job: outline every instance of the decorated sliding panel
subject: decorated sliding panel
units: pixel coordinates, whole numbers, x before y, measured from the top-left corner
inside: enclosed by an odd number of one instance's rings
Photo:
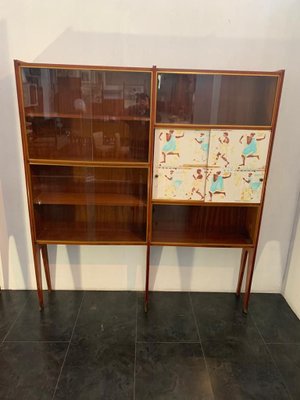
[[[222,202],[248,202],[259,203],[261,198],[270,139],[270,131],[266,130],[211,130],[210,135],[210,143],[209,150],[205,201]]]
[[[266,130],[191,130],[171,129],[156,129],[155,133],[153,189],[153,200],[191,200],[217,202],[246,202],[260,203],[270,139],[270,131]]]
[[[264,171],[257,171],[251,170],[247,171],[213,168],[208,168],[206,178],[205,202],[214,202],[231,203],[235,202],[248,203],[259,203],[261,199],[261,196],[264,179]]]
[[[153,194],[153,199],[186,200],[196,200],[203,201],[205,192],[205,183],[206,167],[208,159],[209,139],[209,130],[155,129],[154,163]]]
[[[245,170],[263,170],[266,168],[266,164],[269,146],[271,132],[268,130],[245,130],[235,129],[229,130],[219,129],[219,130],[210,130],[210,140],[208,162],[208,166],[217,166],[221,168],[228,168],[236,170],[240,169]]]

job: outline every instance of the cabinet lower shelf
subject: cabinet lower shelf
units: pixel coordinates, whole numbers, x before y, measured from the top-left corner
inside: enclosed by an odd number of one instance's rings
[[[42,192],[37,194],[34,198],[34,204],[42,204],[65,205],[99,205],[122,206],[146,206],[146,202],[133,195],[128,194],[110,194],[104,193],[100,194],[92,193],[72,193],[52,192],[46,193]]]
[[[113,244],[111,245],[120,244],[146,244],[146,228],[141,224],[131,224],[126,227],[123,225],[115,223],[108,226],[98,226],[91,224],[76,223],[72,224],[44,222],[42,229],[37,232],[36,242],[42,244]]]
[[[184,232],[161,230],[153,233],[151,243],[152,245],[163,246],[174,246],[197,247],[233,247],[238,248],[253,247],[254,245],[250,237],[246,232],[236,233],[227,232],[222,232],[222,234],[214,232],[208,232],[204,233],[192,231]]]
[[[213,206],[173,205],[168,205],[158,204],[153,206],[152,232],[151,243],[155,245],[210,247],[253,247],[256,239],[256,223],[258,212],[258,207],[236,206]]]

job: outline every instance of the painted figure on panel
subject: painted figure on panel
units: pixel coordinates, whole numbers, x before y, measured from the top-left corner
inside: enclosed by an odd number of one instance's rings
[[[260,141],[264,140],[266,138],[265,134],[264,137],[258,138],[254,137],[257,135],[253,132],[246,136],[246,145],[243,150],[241,157],[242,157],[242,164],[239,165],[241,166],[245,166],[246,157],[247,158],[255,158],[260,159],[259,155],[257,153],[257,142]],[[242,135],[239,141],[242,145],[242,142],[244,135]]]
[[[207,135],[203,134],[205,133],[200,133],[200,138],[195,138],[195,141],[199,143],[201,146],[202,151],[205,151],[203,152],[208,153],[209,147],[209,145],[207,139]]]
[[[176,139],[178,139],[184,137],[184,133],[181,134],[183,135],[177,136],[175,135],[174,130],[169,130],[169,131],[165,133],[165,142],[162,148],[163,161],[160,162],[162,163],[166,163],[166,157],[170,155],[176,155],[174,156],[180,157],[177,147]],[[160,132],[159,139],[162,140],[162,136],[164,135],[164,132]]]
[[[247,178],[243,177],[243,181],[247,184],[246,188],[243,191],[241,196],[241,200],[246,201],[252,200],[255,196],[261,187],[262,185],[263,180],[262,178],[256,179],[258,178],[253,177],[253,173],[249,172]]]
[[[182,184],[183,184],[183,180],[178,178],[174,174],[176,171],[172,169],[171,171],[170,169],[169,175],[166,175],[165,173],[165,178],[169,180],[171,184],[166,186],[166,197],[168,198],[173,197],[177,197],[175,196],[179,195],[179,190]]]
[[[198,194],[201,198],[201,200],[204,200],[204,194],[201,193],[200,189],[204,187],[203,186],[202,181],[204,177],[201,169],[197,169],[197,175],[193,174],[194,181],[191,193],[191,195],[190,200],[194,194],[194,193]]]
[[[219,151],[218,152],[216,156],[216,162],[218,161],[220,157],[226,162],[225,166],[226,168],[229,164],[229,162],[227,158],[226,159],[226,155],[228,152],[228,146],[230,142],[228,132],[224,132],[223,135],[224,136],[219,137],[218,140],[220,143]]]
[[[201,132],[199,138],[195,138],[194,140],[200,145],[199,154],[199,159],[194,157],[194,161],[202,162],[201,161],[201,156],[204,152],[204,159],[207,160],[208,151],[209,151],[208,135],[202,132]],[[197,157],[198,157],[198,151],[197,153]]]
[[[224,179],[227,179],[231,177],[231,173],[230,173],[227,175],[221,175],[221,171],[218,171],[213,174],[211,186],[209,192],[209,197],[210,195],[209,201],[212,201],[212,196],[215,194],[221,194],[225,196],[226,196],[226,193],[224,189]],[[207,179],[210,176],[211,172],[207,175]]]

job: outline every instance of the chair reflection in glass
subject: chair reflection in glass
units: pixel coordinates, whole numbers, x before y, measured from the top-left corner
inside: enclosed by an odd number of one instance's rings
[[[117,132],[111,135],[107,136],[101,131],[93,133],[93,142],[94,154],[98,159],[98,157],[103,158],[118,158],[116,159],[123,158],[121,159],[127,158],[130,150],[128,145],[122,145],[121,140],[120,133]]]

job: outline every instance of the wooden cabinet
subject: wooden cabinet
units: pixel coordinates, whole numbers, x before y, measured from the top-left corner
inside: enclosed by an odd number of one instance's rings
[[[148,68],[126,68],[31,64],[15,61],[17,85],[31,229],[39,302],[43,308],[40,255],[42,255],[49,290],[51,285],[46,244],[132,244],[147,245],[145,309],[148,305],[150,245],[229,247],[242,248],[241,267],[237,288],[239,295],[248,257],[243,311],[247,312],[266,185],[284,72],[189,71]]]

